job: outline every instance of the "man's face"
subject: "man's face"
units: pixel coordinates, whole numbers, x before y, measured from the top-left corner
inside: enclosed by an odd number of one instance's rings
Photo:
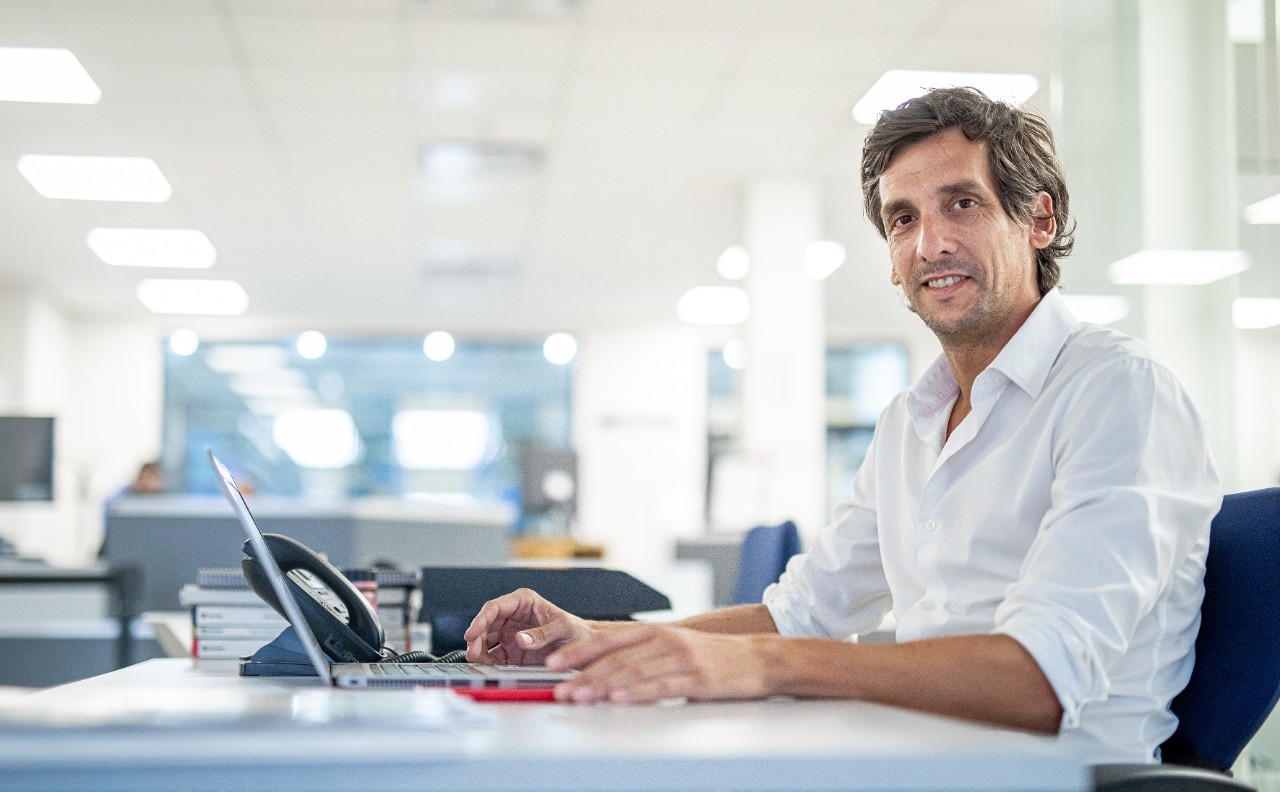
[[[1023,227],[1002,209],[990,169],[986,143],[969,141],[958,128],[951,128],[904,148],[895,154],[879,180],[884,223],[892,265],[892,282],[903,289],[910,306],[945,345],[1004,345],[1038,303],[1036,251],[1052,242],[1054,234],[1051,200],[1045,192],[1038,195],[1031,215],[1048,218]]]

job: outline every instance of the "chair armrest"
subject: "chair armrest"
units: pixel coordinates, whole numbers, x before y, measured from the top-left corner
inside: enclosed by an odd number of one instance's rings
[[[1093,766],[1094,792],[1257,792],[1252,787],[1228,775],[1208,770],[1169,764],[1109,764]]]

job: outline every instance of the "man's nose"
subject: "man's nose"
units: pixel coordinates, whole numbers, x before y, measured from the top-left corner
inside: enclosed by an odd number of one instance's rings
[[[932,261],[955,253],[955,242],[951,226],[945,219],[938,217],[923,217],[918,221],[917,256],[924,261]]]

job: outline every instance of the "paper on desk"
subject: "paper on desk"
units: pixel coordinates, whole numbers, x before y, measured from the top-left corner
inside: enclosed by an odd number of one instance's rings
[[[497,714],[448,690],[420,689],[385,691],[349,691],[326,688],[293,690],[194,690],[176,691],[172,689],[119,687],[61,697],[57,691],[0,700],[0,729],[122,727],[194,727],[233,722],[253,726],[277,726],[293,724],[312,726],[347,726],[439,729],[489,725]]]

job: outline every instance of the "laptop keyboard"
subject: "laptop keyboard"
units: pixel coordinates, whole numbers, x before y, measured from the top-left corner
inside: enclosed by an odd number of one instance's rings
[[[491,675],[483,670],[488,667],[459,664],[426,664],[404,663],[376,663],[367,665],[367,670],[372,674],[379,676],[404,678],[467,679],[482,679]]]

